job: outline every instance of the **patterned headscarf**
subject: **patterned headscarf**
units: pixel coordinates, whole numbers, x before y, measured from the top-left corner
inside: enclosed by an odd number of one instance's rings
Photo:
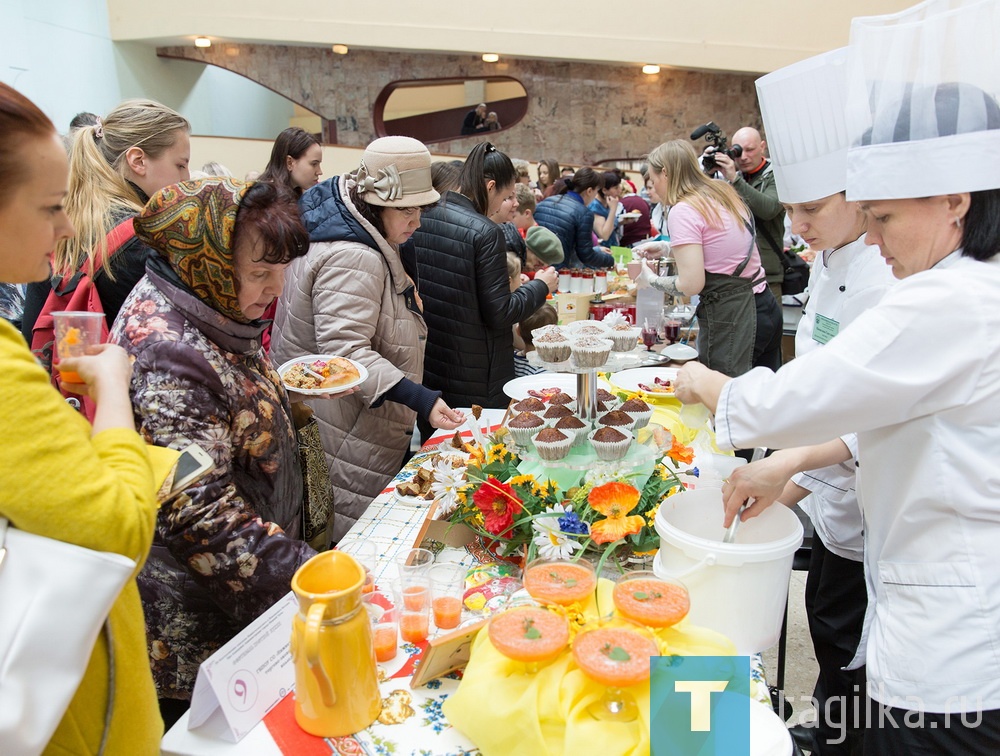
[[[200,299],[217,311],[238,322],[250,322],[240,309],[237,298],[233,239],[238,208],[245,193],[254,184],[227,177],[212,177],[188,181],[166,187],[153,195],[134,223],[137,236],[160,255],[181,280]]]

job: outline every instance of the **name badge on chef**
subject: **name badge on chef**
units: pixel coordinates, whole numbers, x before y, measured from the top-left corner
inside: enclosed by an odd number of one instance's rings
[[[827,343],[839,333],[839,322],[823,315],[817,314],[815,318],[814,330],[812,336],[813,340],[822,345]]]
[[[221,727],[227,739],[237,742],[262,720],[265,714],[279,702],[294,688],[295,678],[289,646],[290,628],[299,604],[294,594],[290,592],[201,664],[192,696],[188,729],[194,729],[206,723],[219,710],[226,723]]]

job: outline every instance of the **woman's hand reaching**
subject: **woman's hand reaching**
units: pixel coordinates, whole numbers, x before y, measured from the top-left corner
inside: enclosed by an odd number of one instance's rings
[[[439,397],[433,407],[428,417],[429,422],[435,429],[453,430],[462,425],[465,421],[465,413],[451,408]]]

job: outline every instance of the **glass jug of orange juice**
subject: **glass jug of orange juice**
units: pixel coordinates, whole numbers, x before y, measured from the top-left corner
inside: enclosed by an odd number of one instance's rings
[[[361,599],[367,571],[352,557],[340,551],[327,551],[314,556],[297,570],[292,580],[292,588],[299,602],[299,610],[293,620],[291,647],[296,679],[295,718],[301,728],[311,734],[324,737],[345,736],[366,728],[377,718],[381,709],[375,655],[369,618]]]

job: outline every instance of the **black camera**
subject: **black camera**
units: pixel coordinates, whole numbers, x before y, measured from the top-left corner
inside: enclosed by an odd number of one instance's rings
[[[704,171],[711,176],[719,169],[714,155],[720,152],[735,160],[742,155],[743,149],[741,145],[735,145],[727,150],[727,136],[715,122],[710,122],[696,128],[690,135],[690,139],[697,140],[703,137],[713,150],[702,155],[702,163]]]

